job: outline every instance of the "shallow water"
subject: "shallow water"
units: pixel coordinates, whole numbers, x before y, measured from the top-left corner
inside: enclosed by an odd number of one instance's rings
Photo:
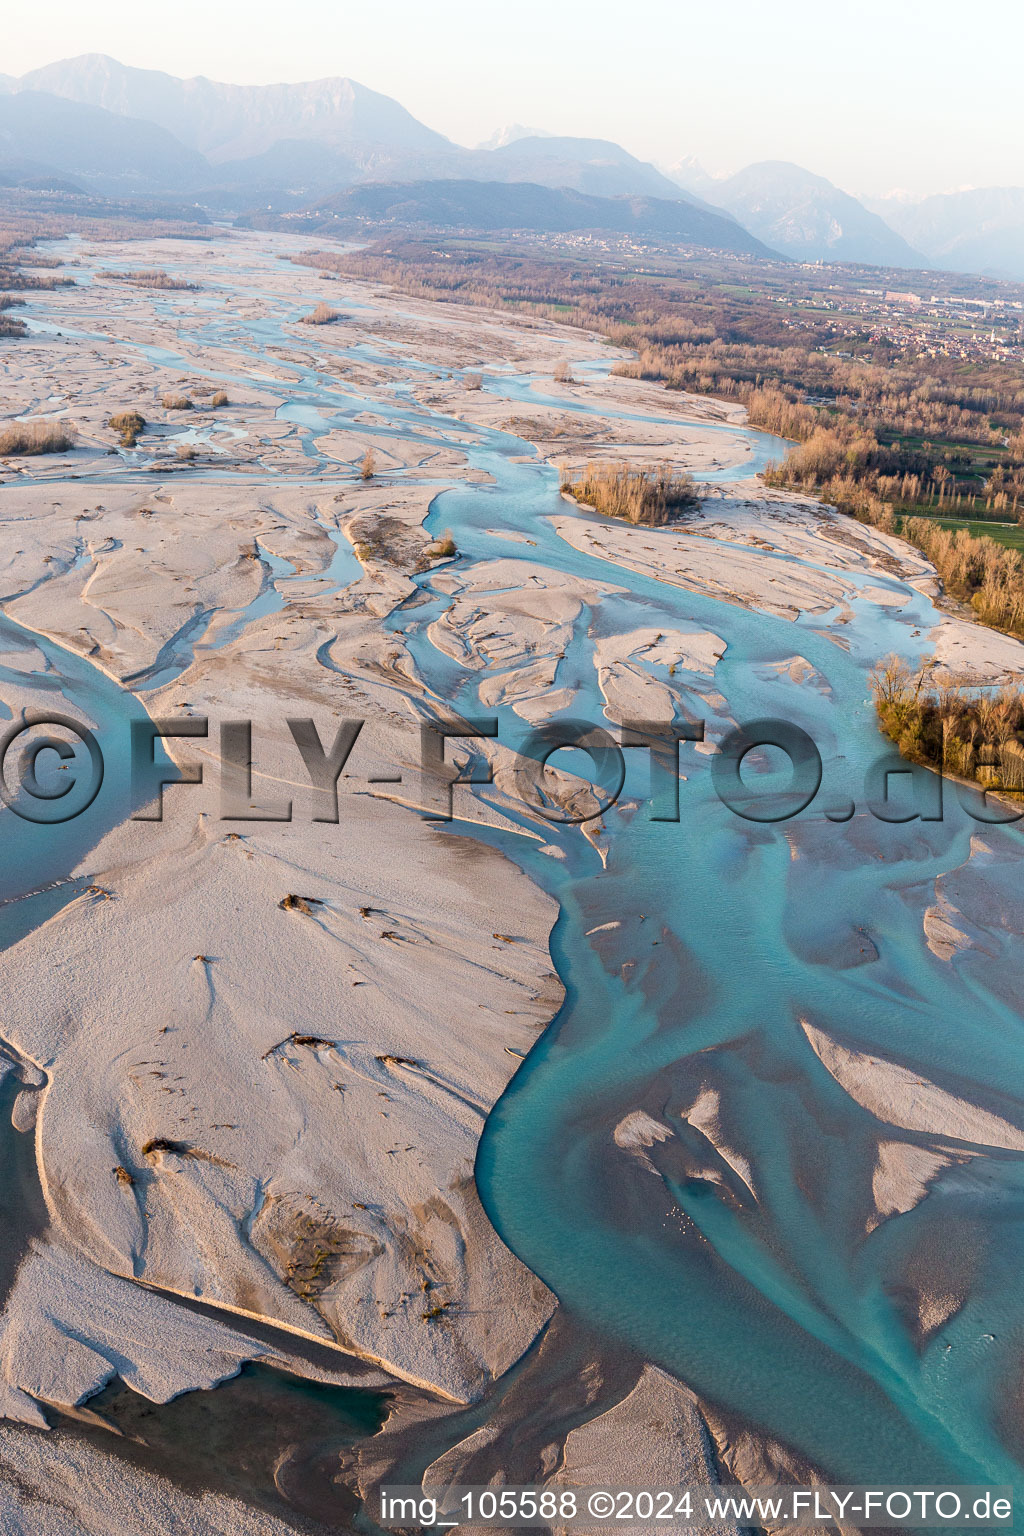
[[[489,1118],[476,1171],[485,1207],[502,1238],[590,1328],[677,1373],[724,1413],[807,1456],[831,1478],[848,1481],[1017,1482],[1021,1450],[1012,1406],[1024,1328],[1024,1169],[1019,1156],[883,1126],[839,1087],[809,1046],[800,1018],[1024,1121],[1020,1012],[1005,978],[1019,965],[1021,923],[1015,873],[1022,840],[1014,828],[978,828],[950,795],[944,822],[827,821],[822,808],[864,798],[864,774],[882,751],[865,680],[870,662],[892,650],[917,660],[936,616],[927,598],[876,572],[850,583],[906,592],[902,612],[855,597],[844,651],[820,634],[821,614],[788,622],[631,574],[562,542],[546,519],[567,514],[554,471],[538,462],[513,463],[524,443],[400,401],[370,403],[370,409],[438,444],[455,440],[494,483],[462,486],[435,499],[428,530],[452,529],[463,565],[506,555],[628,590],[583,612],[559,682],[572,677],[575,714],[598,723],[604,716],[591,656],[594,632],[709,627],[729,644],[714,681],[738,721],[781,715],[810,732],[824,759],[824,782],[812,806],[788,825],[753,825],[722,806],[711,787],[708,760],[683,744],[680,822],[649,819],[645,754],[630,752],[626,797],[607,819],[607,866],[576,830],[551,826],[565,860],[548,858],[529,837],[474,831],[505,850],[561,903],[551,947],[567,1000]],[[925,947],[920,918],[937,876],[963,865],[979,830],[989,850],[973,857],[1009,919],[991,941],[999,961],[973,950],[948,965]],[[518,744],[527,728],[509,709],[478,706],[482,678],[433,649],[427,628],[449,599],[431,591],[429,571],[418,580],[427,602],[391,616],[434,694],[467,713],[499,715],[501,740]],[[866,1230],[879,1139],[922,1147],[951,1146],[957,1158],[915,1208]],[[290,396],[283,413],[304,431],[311,473],[338,474],[313,439],[369,407],[356,390],[296,365],[292,385],[268,379],[267,390]],[[278,320],[226,327],[203,317],[203,348],[227,347],[259,368],[272,345],[295,345]],[[675,1130],[649,1170],[613,1145],[614,1126],[639,1107]],[[703,1087],[718,1092],[724,1140],[738,1154],[729,1165],[681,1117]],[[267,603],[286,603],[287,574],[274,570],[258,599],[204,642],[200,632],[165,667],[188,665],[192,644],[226,642]],[[706,719],[710,737],[725,729],[697,693],[707,681],[678,674],[679,712]],[[706,478],[749,476],[782,446],[752,432],[744,465]],[[798,653],[816,668],[820,684],[798,685],[772,666]],[[509,399],[537,401],[528,381],[500,374],[484,384]],[[948,1320],[923,1328],[920,1299],[949,1295]],[[347,355],[343,336],[321,342],[334,358]],[[175,354],[150,347],[153,361],[181,366]],[[236,374],[211,368],[206,377],[229,383]],[[557,397],[560,410],[589,409]],[[688,537],[665,529],[651,539]]]
[[[576,833],[552,828],[568,859],[559,865],[521,838],[493,838],[562,904],[552,949],[568,994],[562,1011],[489,1117],[476,1172],[487,1212],[504,1239],[578,1317],[678,1374],[728,1414],[801,1452],[836,1480],[1016,1481],[1019,1451],[1006,1409],[1017,1358],[1005,1344],[1024,1324],[1024,1295],[1016,1277],[1024,1254],[1024,1173],[1019,1156],[998,1152],[947,1170],[916,1209],[865,1231],[879,1139],[934,1147],[942,1138],[888,1129],[848,1097],[818,1061],[799,1025],[800,1017],[1022,1120],[1021,1019],[976,959],[950,967],[925,947],[920,910],[901,891],[962,865],[979,830],[992,849],[987,876],[1004,898],[1010,922],[1021,912],[1013,877],[1021,838],[1013,828],[979,828],[949,795],[944,823],[891,825],[861,816],[844,826],[825,821],[821,807],[863,797],[865,771],[882,753],[864,674],[871,659],[892,650],[917,657],[934,616],[919,593],[898,613],[856,597],[847,653],[816,632],[821,616],[792,624],[630,575],[565,546],[542,521],[558,508],[553,476],[537,467],[499,464],[504,445],[470,455],[498,484],[440,496],[427,526],[449,528],[470,560],[505,553],[632,589],[582,617],[575,646],[576,714],[596,722],[603,714],[593,668],[578,670],[588,624],[609,631],[704,624],[729,641],[715,678],[736,720],[780,716],[808,730],[824,757],[824,786],[800,820],[799,859],[793,860],[788,826],[752,826],[717,802],[705,760],[684,746],[681,821],[673,825],[624,808],[608,816],[606,869]],[[680,1113],[709,1082],[719,1094],[727,1141],[748,1161],[752,1188],[724,1193],[682,1158],[657,1179],[612,1147],[615,1124],[641,1106],[687,1137]],[[419,669],[465,713],[497,713],[503,741],[521,741],[525,727],[506,711],[472,708],[481,674],[457,679],[450,658],[435,658],[420,614],[408,639]],[[965,1293],[946,1324],[925,1335],[909,1314],[908,1297],[959,1287]],[[799,686],[768,667],[797,653],[813,663],[827,687]],[[848,941],[863,936],[880,951],[873,965],[850,961]],[[646,796],[646,765],[632,765],[625,798]],[[537,548],[501,541],[500,528],[528,530]],[[710,710],[680,682],[690,713],[708,719]],[[594,946],[584,935],[609,921],[621,923]],[[873,574],[853,585],[901,585]]]
[[[209,1490],[253,1504],[290,1523],[300,1514],[300,1529],[319,1532],[350,1528],[359,1502],[337,1479],[339,1452],[376,1433],[388,1413],[389,1394],[369,1389],[325,1387],[262,1365],[248,1365],[215,1391],[189,1393],[163,1405],[153,1405],[117,1380],[89,1401],[89,1409],[103,1418],[117,1437],[93,1424],[57,1417],[55,1437],[84,1437],[111,1453],[196,1494]]]
[[[70,872],[103,835],[128,817],[132,809],[129,767],[130,721],[147,717],[141,704],[91,663],[0,613],[0,647],[6,655],[0,676],[37,694],[36,712],[63,714],[75,721],[90,721],[102,750],[102,783],[91,803],[69,819],[51,825],[24,819],[6,805],[0,808],[0,837],[4,851],[0,867],[0,948],[9,946],[82,888],[70,879]],[[78,785],[67,797],[52,802],[55,818],[80,795],[81,805],[94,779],[85,745],[55,728],[52,733],[73,742],[76,757],[63,771],[78,775]],[[12,788],[16,787],[18,758],[23,744],[19,739],[7,755],[5,778]],[[39,783],[45,787],[47,766],[45,753],[39,762]],[[2,731],[13,731],[15,720],[0,723]]]

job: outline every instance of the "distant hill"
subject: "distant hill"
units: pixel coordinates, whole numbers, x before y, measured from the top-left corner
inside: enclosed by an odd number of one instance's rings
[[[825,179],[789,162],[767,161],[750,166],[714,186],[712,197],[762,240],[796,259],[848,262],[917,269],[928,266],[928,260],[876,214]]]
[[[0,157],[9,162],[29,161],[41,164],[46,174],[56,173],[90,191],[115,196],[186,190],[201,185],[210,173],[205,159],[152,122],[128,118],[36,91],[0,94]]]
[[[85,195],[85,189],[67,177],[59,170],[40,161],[6,156],[0,153],[0,187],[36,191],[60,192]]]
[[[239,207],[250,201],[278,203],[286,198],[288,206],[301,205],[326,192],[332,193],[360,179],[362,171],[358,163],[342,151],[319,141],[299,140],[280,140],[261,154],[233,161],[224,161],[211,168],[212,185],[222,189],[227,206]]]
[[[525,182],[553,187],[565,187],[588,194],[605,197],[626,196],[637,194],[666,199],[678,199],[684,196],[682,189],[650,164],[639,160],[611,141],[573,137],[535,136],[516,139],[489,152],[486,165],[480,172],[489,180]]]
[[[894,197],[872,201],[870,206],[907,240],[926,253],[932,264],[947,270],[967,271],[1024,282],[1024,187],[971,189],[912,201]]]
[[[776,255],[731,219],[682,201],[643,197],[607,198],[529,183],[442,179],[404,183],[361,184],[316,204],[307,214],[308,220],[345,229],[371,224],[406,227],[455,228],[479,231],[526,230],[543,233],[591,231],[661,237],[676,242],[741,254],[768,257]]]
[[[502,148],[512,143],[523,139],[534,138],[549,138],[554,136],[544,130],[513,122],[498,129],[487,139],[476,146],[477,150],[488,151]]]

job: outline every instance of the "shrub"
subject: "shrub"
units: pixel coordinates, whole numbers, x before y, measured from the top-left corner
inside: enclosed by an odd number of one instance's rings
[[[131,449],[135,447],[139,436],[144,431],[146,424],[145,420],[138,411],[122,411],[110,417],[108,423],[109,427],[119,433],[121,446]]]
[[[465,374],[463,380],[465,388],[470,391],[478,391],[482,389],[483,381],[482,375],[478,373]]]
[[[453,558],[457,553],[457,549],[452,532],[446,529],[433,550],[435,558],[442,559]]]
[[[162,398],[161,403],[165,409],[177,411],[186,410],[190,410],[194,408],[193,401],[188,396],[184,395],[165,394]]]
[[[197,458],[197,451],[194,446],[182,444],[177,446],[176,453],[178,460],[185,462],[189,462]]]
[[[569,364],[564,360],[560,360],[555,367],[553,375],[554,381],[561,384],[571,384],[575,382],[573,378]]]
[[[376,470],[375,457],[371,449],[367,449],[360,467],[360,476],[363,481],[368,481],[373,478]]]
[[[75,447],[78,434],[69,422],[39,422],[35,423],[15,423],[0,431],[0,455],[36,455],[66,452]]]
[[[27,333],[27,328],[22,321],[0,314],[0,337],[24,337]]]
[[[341,318],[340,313],[321,301],[315,307],[311,312],[301,317],[299,323],[314,325],[332,324]]]
[[[67,277],[44,277],[36,273],[26,273],[0,265],[0,285],[6,290],[54,290],[75,285],[74,279]]]
[[[650,470],[612,464],[590,464],[576,477],[563,470],[561,490],[606,516],[622,518],[632,523],[659,526],[668,522],[672,514],[697,505],[698,495],[694,483],[687,473],[663,464]]]
[[[188,281],[171,278],[166,272],[155,270],[143,270],[126,272],[108,272],[104,275],[110,280],[130,283],[136,286],[165,290],[175,290],[198,291],[201,285]]]
[[[228,394],[223,390],[215,392],[210,401],[211,408],[217,408],[230,404]]]

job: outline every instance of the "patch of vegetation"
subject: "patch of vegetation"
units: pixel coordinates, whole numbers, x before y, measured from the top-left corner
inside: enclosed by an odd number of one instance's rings
[[[367,449],[361,462],[360,469],[360,476],[363,481],[368,481],[372,479],[376,472],[376,464],[375,457],[371,449]]]
[[[279,908],[288,911],[293,911],[312,915],[315,907],[322,905],[320,898],[306,897],[289,892],[278,904]]]
[[[566,438],[576,440],[593,440],[600,436],[599,430],[583,418],[566,415],[557,417],[535,418],[513,415],[503,427],[515,435],[534,442],[548,441]]]
[[[331,1049],[335,1043],[323,1037],[312,1034],[293,1031],[283,1039],[277,1042],[262,1054],[261,1060],[268,1060],[285,1047],[291,1045],[296,1045],[314,1049]]]
[[[29,456],[68,452],[76,446],[77,433],[69,422],[33,422],[29,423],[14,423],[0,431],[0,456],[24,455]]]
[[[108,271],[103,274],[108,280],[124,282],[140,287],[164,290],[199,291],[201,285],[186,280],[173,278],[162,270],[140,270],[126,272]]]
[[[161,404],[166,410],[181,411],[194,409],[194,402],[188,395],[168,393],[161,396]]]
[[[191,1151],[189,1144],[179,1141],[159,1137],[148,1140],[142,1147],[142,1155],[147,1157],[157,1153],[168,1153],[181,1156],[187,1156]]]
[[[119,433],[120,443],[122,447],[130,449],[135,447],[139,437],[145,429],[146,421],[139,412],[133,410],[118,412],[109,418],[108,425],[111,429]]]
[[[37,271],[25,272],[0,263],[0,288],[7,291],[50,290],[75,286],[74,278],[63,276],[43,276]]]
[[[892,654],[876,665],[869,679],[880,725],[904,757],[988,788],[1024,792],[1024,694],[1019,686],[1007,686],[996,693],[968,688],[951,679],[929,682],[923,670],[916,673],[900,658]]]
[[[814,491],[852,482],[902,512],[929,512],[981,517],[984,513],[1016,519],[1024,507],[1024,430],[1007,447],[944,440],[899,439],[891,427],[868,430],[854,417],[836,420],[834,425],[821,425],[809,419],[807,406],[789,405],[775,392],[760,390],[747,401],[751,423],[778,432],[778,420],[785,423],[784,435],[803,439],[788,451],[782,464],[767,471],[765,479],[770,484]]]
[[[317,303],[313,310],[307,314],[300,317],[299,323],[310,325],[322,325],[335,323],[342,318],[340,313],[321,301]]]
[[[610,463],[588,465],[580,473],[563,470],[561,484],[563,492],[592,507],[602,515],[624,519],[634,524],[661,526],[671,521],[674,515],[694,507],[699,500],[694,482],[687,473],[662,464],[651,470]]]
[[[228,395],[225,390],[217,390],[211,398],[210,403],[211,408],[217,408],[226,406],[230,403]]]
[[[326,1291],[339,1280],[368,1264],[384,1250],[374,1237],[344,1225],[335,1214],[313,1197],[296,1194],[267,1197],[255,1234],[259,1251],[268,1257],[284,1281],[299,1297],[315,1306]],[[355,1209],[368,1209],[364,1203],[354,1201]]]
[[[949,592],[971,605],[981,622],[1024,637],[1024,553],[1001,546],[989,537],[976,538],[964,528],[954,532],[926,518],[906,518],[902,524],[902,533],[932,561]]]

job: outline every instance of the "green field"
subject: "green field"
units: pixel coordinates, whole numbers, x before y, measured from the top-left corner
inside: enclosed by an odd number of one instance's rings
[[[987,537],[1006,547],[1024,552],[1024,527],[1013,523],[940,517],[919,513],[938,523],[944,528],[955,530],[966,529],[973,537]]]

